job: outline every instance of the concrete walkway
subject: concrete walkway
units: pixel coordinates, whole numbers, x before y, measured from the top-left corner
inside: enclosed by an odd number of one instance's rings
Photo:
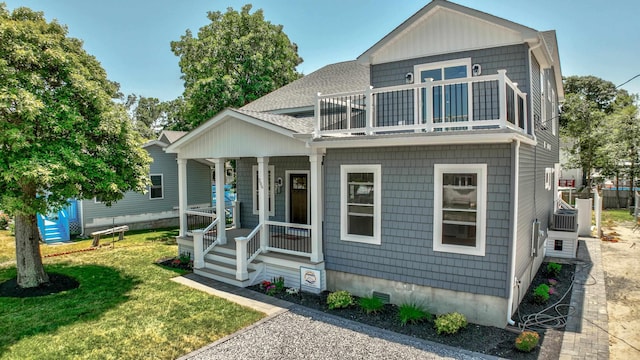
[[[609,344],[606,290],[601,251],[601,240],[597,238],[580,238],[578,252],[574,287],[572,293],[571,304],[575,309],[574,316],[569,316],[564,334],[561,352],[559,360],[609,359]]]
[[[188,274],[171,280],[207,293],[224,298],[265,313],[267,317],[249,327],[230,335],[180,358],[184,360],[217,359],[272,359],[295,358],[315,359],[336,358],[368,358],[373,357],[389,359],[421,358],[428,359],[496,359],[493,357],[395,333],[308,309],[267,295],[223,283],[193,274]],[[571,303],[575,311],[567,320],[559,360],[609,359],[607,302],[600,240],[595,238],[580,238],[575,281]],[[268,341],[262,346],[246,346],[247,342],[255,344],[258,339]]]

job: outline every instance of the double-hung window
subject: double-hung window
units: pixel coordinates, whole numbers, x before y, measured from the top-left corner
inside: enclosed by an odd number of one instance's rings
[[[434,232],[433,246],[435,251],[484,256],[485,250],[486,204],[487,184],[487,164],[435,164],[434,169]]]
[[[267,180],[268,192],[267,202],[268,204],[268,216],[275,216],[275,193],[273,190],[275,187],[274,177],[273,175],[275,172],[273,165],[269,165],[268,168]],[[259,213],[259,191],[260,191],[258,175],[258,166],[254,165],[252,168],[253,178],[253,214],[258,215]]]
[[[163,199],[163,175],[161,174],[151,174],[150,177],[151,183],[150,187],[149,192],[150,199]]]
[[[381,165],[341,165],[341,240],[360,242],[379,245],[381,241]]]

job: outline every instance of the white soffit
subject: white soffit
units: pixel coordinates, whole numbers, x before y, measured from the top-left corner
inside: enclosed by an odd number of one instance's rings
[[[227,116],[216,124],[204,130],[196,137],[181,146],[179,152],[179,157],[188,159],[209,158],[229,158],[244,157],[277,156],[309,155],[310,151],[305,142],[267,129],[263,127],[233,117]]]
[[[450,9],[438,6],[421,18],[416,21],[371,54],[369,60],[371,64],[385,63],[407,59],[468,50],[486,48],[523,43],[528,39],[524,38],[532,34],[524,34],[518,30]]]

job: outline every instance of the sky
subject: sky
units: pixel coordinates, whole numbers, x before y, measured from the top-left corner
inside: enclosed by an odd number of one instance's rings
[[[304,61],[296,70],[306,75],[328,64],[355,59],[405,20],[427,4],[429,0],[184,0],[105,0],[101,1],[73,0],[0,0],[5,2],[10,11],[22,5],[44,13],[48,22],[54,19],[68,27],[69,35],[82,40],[86,51],[100,61],[110,80],[118,82],[122,93],[156,97],[163,101],[175,99],[183,93],[183,84],[177,57],[171,52],[170,41],[179,40],[188,28],[196,35],[199,28],[209,23],[205,14],[209,11],[225,11],[230,7],[238,11],[246,3],[253,3],[253,9],[263,9],[265,18],[272,23],[283,25],[283,30],[298,47],[298,52]],[[620,85],[640,73],[640,1],[635,0],[456,0],[454,2],[539,30],[556,30],[557,34],[563,76],[580,75],[593,75]],[[631,93],[640,94],[640,76],[622,87]]]

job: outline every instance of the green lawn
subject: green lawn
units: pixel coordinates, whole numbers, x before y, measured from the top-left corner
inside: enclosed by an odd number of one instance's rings
[[[605,224],[611,225],[614,223],[618,223],[633,222],[635,218],[630,214],[628,209],[607,209],[602,211],[602,222]]]
[[[80,282],[80,287],[74,290],[44,297],[23,299],[0,297],[0,359],[139,359],[143,358],[172,359],[190,352],[253,323],[265,315],[168,280],[181,273],[153,264],[158,258],[174,256],[178,250],[172,238],[177,234],[175,230],[162,231],[128,232],[124,241],[116,242],[114,247],[103,247],[97,250],[43,258],[47,271],[71,276]],[[15,265],[11,260],[15,258],[14,238],[6,231],[0,231],[0,283],[16,276]],[[67,245],[41,246],[42,256],[89,248],[92,240],[86,240]]]

